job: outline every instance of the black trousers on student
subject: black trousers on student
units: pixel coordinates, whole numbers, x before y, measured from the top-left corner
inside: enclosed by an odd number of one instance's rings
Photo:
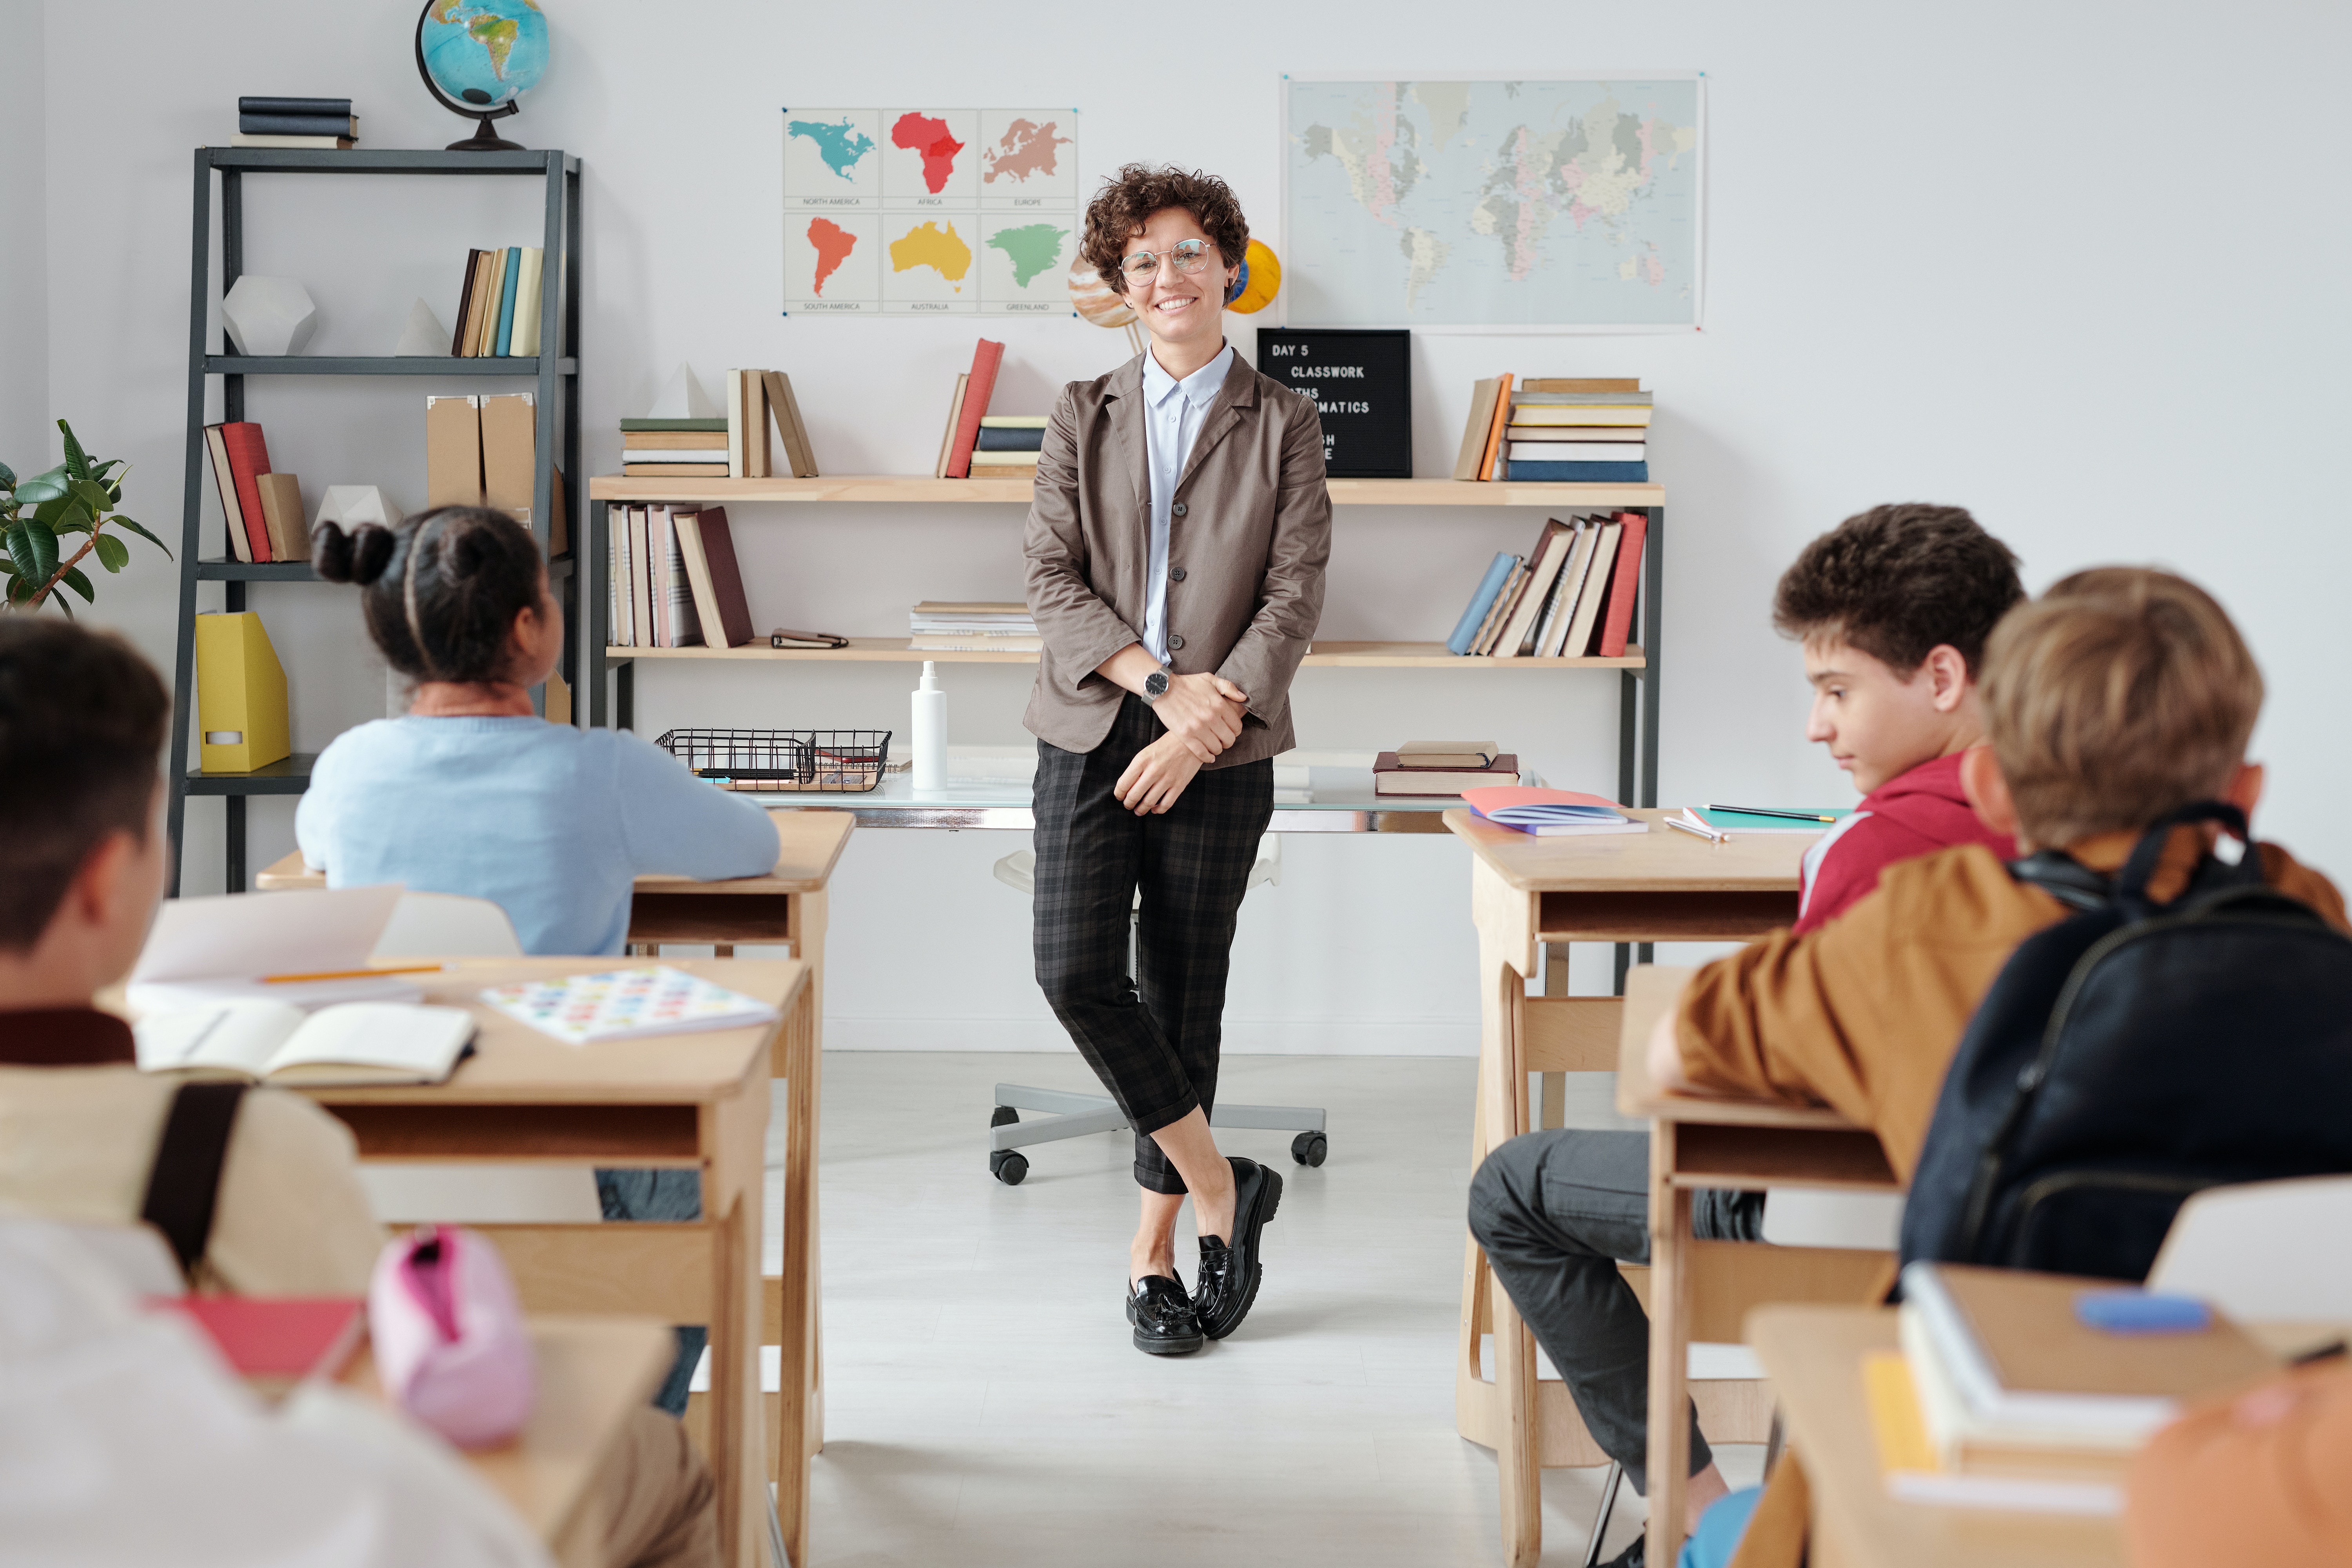
[[[1222,1014],[1236,916],[1273,805],[1273,763],[1266,760],[1200,772],[1166,814],[1139,816],[1119,804],[1112,789],[1135,755],[1166,732],[1148,704],[1130,694],[1105,740],[1090,752],[1070,752],[1041,741],[1034,788],[1034,950],[1038,981],[1055,1012],[1135,1131],[1135,1180],[1148,1191],[1184,1194],[1184,1183],[1149,1134],[1213,1104],[1219,1060]],[[1135,922],[1137,973],[1128,973],[1130,910]]]
[[[1649,1320],[1616,1263],[1648,1263],[1649,1134],[1642,1131],[1555,1129],[1510,1139],[1484,1161],[1470,1184],[1469,1225],[1499,1282],[1564,1380],[1592,1437],[1645,1495]],[[1759,1237],[1764,1194],[1708,1190],[1694,1194],[1693,1232],[1700,1238],[1754,1241]],[[1690,1422],[1690,1474],[1696,1475],[1713,1460],[1693,1407],[1681,1416]]]

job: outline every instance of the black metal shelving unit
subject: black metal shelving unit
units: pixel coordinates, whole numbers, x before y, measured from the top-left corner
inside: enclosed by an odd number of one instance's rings
[[[248,773],[220,773],[188,765],[194,722],[193,641],[198,582],[220,582],[228,612],[245,610],[247,584],[315,582],[308,563],[248,563],[230,559],[199,560],[201,500],[209,465],[204,433],[208,377],[222,377],[224,420],[244,419],[247,375],[337,375],[525,379],[535,381],[536,454],[532,526],[543,552],[550,552],[560,481],[566,518],[580,521],[578,359],[582,239],[580,162],[557,150],[474,153],[428,151],[197,148],[194,156],[193,251],[184,516],[171,748],[169,830],[174,854],[172,891],[177,893],[185,799],[192,795],[225,796],[226,888],[242,892],[246,882],[246,798],[257,795],[299,795],[306,789],[316,752],[299,752]],[[243,272],[243,178],[248,174],[363,174],[536,177],[545,181],[541,341],[567,352],[532,357],[247,356],[206,351],[205,330],[215,286],[210,266],[215,175],[218,177],[222,266],[216,286],[223,296]],[[573,552],[550,561],[553,587],[575,632],[568,638],[562,673],[575,691],[579,685],[577,580],[572,569],[582,530],[572,521]],[[533,700],[544,710],[543,689]]]

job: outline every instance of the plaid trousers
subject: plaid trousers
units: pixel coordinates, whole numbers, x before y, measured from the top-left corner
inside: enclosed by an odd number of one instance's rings
[[[1148,1191],[1180,1195],[1186,1186],[1150,1134],[1213,1103],[1231,944],[1246,879],[1274,808],[1271,758],[1199,773],[1166,814],[1139,816],[1119,804],[1112,789],[1135,755],[1166,731],[1142,699],[1129,695],[1105,740],[1089,752],[1070,752],[1041,741],[1034,794],[1034,950],[1037,979],[1051,1006],[1135,1131],[1135,1180]],[[1128,973],[1130,910],[1135,922],[1137,974]]]

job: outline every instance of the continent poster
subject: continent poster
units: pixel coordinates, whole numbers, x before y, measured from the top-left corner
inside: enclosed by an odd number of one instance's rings
[[[1072,313],[1066,281],[1080,230],[1076,114],[1073,110],[929,108],[787,109],[783,112],[784,306],[787,314],[1045,316]]]
[[[1696,329],[1703,303],[1704,78],[1652,72],[1638,79],[1374,80],[1287,77],[1284,80],[1285,319],[1288,324],[1454,330],[1647,331]]]

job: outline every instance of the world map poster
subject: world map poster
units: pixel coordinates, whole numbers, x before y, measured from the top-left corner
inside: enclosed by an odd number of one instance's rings
[[[1283,84],[1286,322],[1300,325],[1472,330],[1664,331],[1695,329],[1702,319],[1704,79],[1660,74],[1638,79],[1382,80],[1286,78]]]
[[[787,109],[783,115],[784,307],[787,313],[845,315],[1070,315],[1066,277],[1079,233],[1076,114],[1069,110],[876,109]]]

